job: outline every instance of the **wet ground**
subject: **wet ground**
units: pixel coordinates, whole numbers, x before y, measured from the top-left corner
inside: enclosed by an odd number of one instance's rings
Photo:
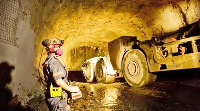
[[[83,94],[83,97],[78,99],[72,100],[70,101],[71,109],[74,111],[86,111],[84,110],[91,111],[196,111],[200,110],[200,77],[197,72],[188,73],[183,74],[179,73],[178,76],[174,76],[175,73],[170,74],[166,75],[158,75],[157,80],[153,84],[140,88],[135,88],[131,87],[123,80],[119,80],[112,84],[101,84],[95,83],[77,82],[77,84],[80,88]],[[32,108],[37,111],[46,111],[47,109],[43,96],[36,98],[33,99],[27,104]]]

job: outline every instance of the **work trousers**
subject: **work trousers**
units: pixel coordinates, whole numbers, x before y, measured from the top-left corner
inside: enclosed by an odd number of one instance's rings
[[[52,98],[48,98],[47,101],[48,102],[50,111],[71,111],[71,109],[67,102],[67,97],[63,99],[62,97],[50,97]]]

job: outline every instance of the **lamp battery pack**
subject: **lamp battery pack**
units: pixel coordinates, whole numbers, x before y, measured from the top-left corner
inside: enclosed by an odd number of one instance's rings
[[[61,96],[62,92],[62,88],[60,87],[53,87],[53,85],[51,85],[50,88],[50,96],[52,97],[56,97]]]

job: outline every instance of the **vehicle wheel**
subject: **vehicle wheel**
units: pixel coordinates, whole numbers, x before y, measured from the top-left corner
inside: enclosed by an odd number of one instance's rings
[[[93,82],[94,78],[94,67],[92,63],[91,62],[87,62],[86,65],[85,70],[83,72],[85,78],[87,82]]]
[[[145,55],[139,50],[138,49],[134,49],[134,50],[127,52],[127,54],[125,54],[122,64],[122,71],[125,78],[125,79],[130,86],[137,87],[141,87],[150,83],[154,81],[155,81],[156,77],[155,75],[148,73],[148,69]]]
[[[100,83],[113,83],[115,78],[115,76],[113,75],[107,74],[107,68],[105,63],[103,59],[103,58],[99,60],[98,60],[96,64],[96,72],[95,73],[97,82]]]

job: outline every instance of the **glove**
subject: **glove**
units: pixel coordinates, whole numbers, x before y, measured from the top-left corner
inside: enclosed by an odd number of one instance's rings
[[[71,86],[71,92],[70,90],[72,99],[82,98],[80,97],[82,97],[82,93],[79,88],[78,86]]]
[[[80,90],[78,86],[71,86],[71,90],[70,91],[71,93],[80,92]]]

